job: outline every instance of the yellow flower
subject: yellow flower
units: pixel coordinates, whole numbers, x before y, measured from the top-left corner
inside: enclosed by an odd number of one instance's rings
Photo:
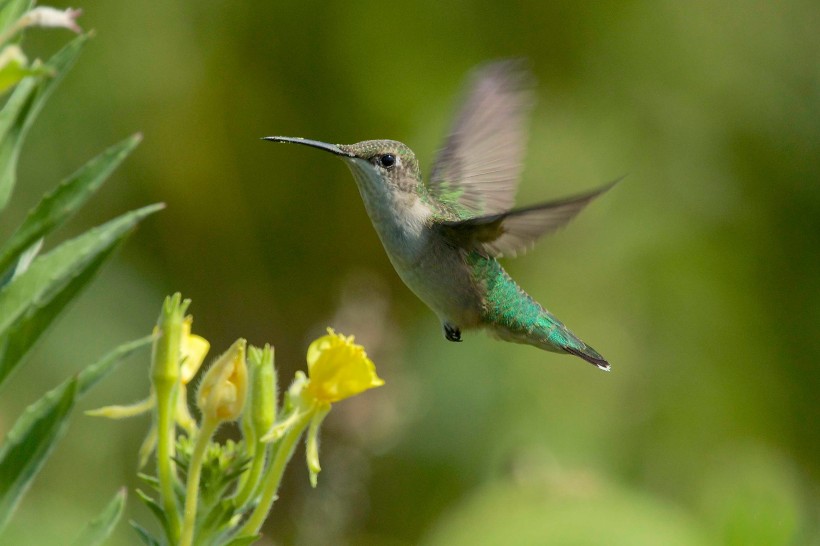
[[[205,418],[215,422],[230,421],[238,419],[244,407],[248,388],[247,366],[245,356],[246,340],[239,339],[207,370],[197,393],[197,403]]]
[[[308,349],[307,358],[309,380],[306,390],[317,402],[333,403],[358,394],[366,390],[383,385],[384,381],[377,376],[374,364],[367,356],[362,346],[355,344],[353,336],[346,337],[335,333],[333,329],[328,328],[328,334],[314,341]]]

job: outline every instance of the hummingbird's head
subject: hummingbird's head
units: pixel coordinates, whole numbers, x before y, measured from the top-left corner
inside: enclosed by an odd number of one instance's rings
[[[306,145],[329,152],[343,159],[352,172],[368,213],[381,236],[395,239],[397,233],[413,232],[417,238],[425,226],[431,212],[425,202],[426,189],[423,185],[414,153],[403,143],[390,140],[374,140],[345,145],[336,145],[307,139],[288,137],[265,137],[265,140]]]
[[[339,149],[349,154],[348,163],[356,177],[368,175],[376,178],[400,191],[409,192],[416,192],[421,181],[418,163],[412,150],[401,142],[390,140],[371,140],[349,145],[338,145]]]
[[[324,150],[340,157],[346,161],[360,185],[368,190],[387,190],[408,193],[417,193],[422,183],[418,163],[414,154],[410,148],[401,142],[390,140],[371,140],[347,145],[341,144],[337,145],[302,138],[278,137],[265,137],[265,140],[280,142],[300,144]]]

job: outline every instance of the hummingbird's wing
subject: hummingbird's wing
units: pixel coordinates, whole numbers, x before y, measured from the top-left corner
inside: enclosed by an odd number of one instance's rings
[[[532,103],[531,77],[520,60],[506,60],[490,64],[476,71],[472,79],[467,100],[459,113],[442,149],[438,153],[430,179],[429,190],[433,197],[456,208],[465,216],[498,213],[512,208],[526,145],[525,121]]]
[[[481,216],[458,221],[439,221],[434,224],[440,234],[457,246],[468,249],[475,250],[491,257],[512,257],[529,249],[539,237],[563,227],[573,218],[590,202],[616,184],[617,180],[599,189],[583,194],[559,200],[491,215]]]

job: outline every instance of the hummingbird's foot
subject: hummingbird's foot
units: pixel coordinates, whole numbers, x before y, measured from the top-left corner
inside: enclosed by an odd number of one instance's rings
[[[455,342],[462,342],[460,329],[447,323],[443,323],[445,337],[448,341]]]

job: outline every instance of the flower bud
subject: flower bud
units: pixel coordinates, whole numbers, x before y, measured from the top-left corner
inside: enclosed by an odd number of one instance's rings
[[[205,419],[217,422],[229,421],[238,419],[242,412],[245,402],[247,391],[247,366],[245,358],[246,340],[239,339],[208,369],[200,385],[197,395],[197,404]]]
[[[249,419],[254,438],[261,439],[270,429],[276,420],[277,406],[277,384],[274,366],[274,351],[272,346],[266,344],[262,350],[252,346],[249,352],[249,362],[251,369],[251,391],[250,398],[251,402]]]
[[[181,300],[181,294],[177,293],[165,299],[154,333],[155,337],[153,348],[151,378],[156,388],[174,386],[180,381],[180,371],[182,331],[183,319],[190,300]]]

